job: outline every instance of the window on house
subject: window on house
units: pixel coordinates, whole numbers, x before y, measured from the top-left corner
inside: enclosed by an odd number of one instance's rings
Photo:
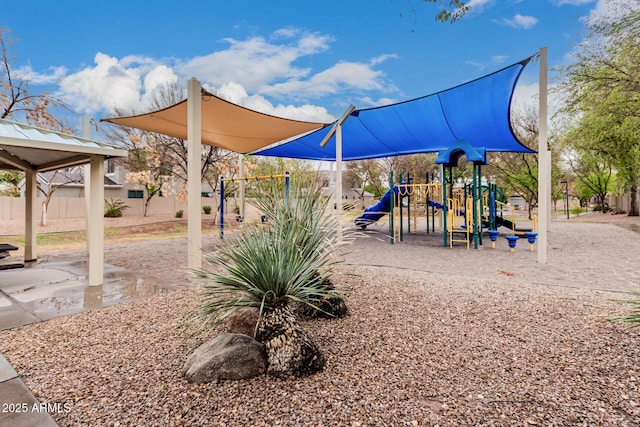
[[[128,198],[133,199],[142,199],[143,197],[143,190],[128,190]]]
[[[106,172],[107,174],[111,174],[115,173],[115,164],[114,160],[107,160],[106,165]]]

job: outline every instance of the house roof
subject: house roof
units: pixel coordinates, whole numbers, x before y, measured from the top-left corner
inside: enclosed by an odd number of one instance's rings
[[[107,144],[87,139],[0,119],[0,170],[20,171],[31,170],[41,172],[64,168],[89,163],[92,156],[101,156],[107,159],[117,157],[124,157],[128,155],[127,151]]]
[[[62,184],[65,186],[84,186],[84,168],[70,168],[72,169],[66,170],[62,173],[55,173],[55,171],[49,171],[38,174],[38,181],[44,184],[54,184],[52,185]],[[104,187],[123,186],[105,175],[104,178]],[[21,189],[25,181],[23,178],[18,185]]]

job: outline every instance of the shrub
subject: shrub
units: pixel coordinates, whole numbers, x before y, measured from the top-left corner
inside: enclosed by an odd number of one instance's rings
[[[319,196],[320,192],[305,192],[294,188],[290,193],[295,199],[290,203],[274,190],[258,204],[273,220],[266,226],[256,224],[242,229],[237,240],[225,241],[218,251],[207,256],[206,260],[217,271],[196,270],[192,272],[196,277],[208,280],[200,288],[201,305],[191,314],[190,320],[209,330],[217,328],[223,320],[241,308],[254,307],[259,310],[260,318],[257,326],[256,339],[265,343],[270,364],[269,371],[274,374],[299,376],[309,374],[321,369],[326,360],[309,336],[299,325],[290,308],[292,303],[308,304],[318,309],[314,303],[332,297],[340,297],[339,291],[327,286],[325,279],[335,262],[333,253],[337,245],[337,224],[334,217],[325,215],[326,205]]]
[[[611,321],[616,322],[625,322],[630,323],[630,327],[636,327],[640,326],[640,292],[636,291],[629,292],[635,299],[624,300],[620,301],[630,306],[630,313],[624,316],[620,316],[608,319]]]
[[[183,210],[178,210],[175,215],[176,218],[182,218],[183,216],[183,212],[184,214]]]
[[[114,199],[110,198],[105,200],[105,210],[104,217],[122,217],[123,211],[129,208],[129,206],[125,204],[125,202],[119,199]]]
[[[211,215],[212,207],[208,205],[204,205],[202,208],[205,214],[209,215],[210,213]]]

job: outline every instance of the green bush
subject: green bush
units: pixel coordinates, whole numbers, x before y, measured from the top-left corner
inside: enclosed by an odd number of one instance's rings
[[[266,345],[270,363],[269,370],[274,374],[300,376],[315,372],[324,365],[324,358],[307,333],[299,325],[290,307],[293,302],[312,306],[317,309],[316,303],[331,297],[340,297],[341,292],[326,285],[326,280],[331,268],[335,263],[334,252],[338,244],[337,223],[334,216],[325,215],[327,202],[321,199],[319,191],[304,191],[293,188],[290,193],[293,201],[286,200],[281,193],[274,190],[263,200],[259,202],[259,207],[273,219],[268,226],[256,224],[242,229],[237,239],[225,241],[218,251],[208,255],[205,259],[216,271],[196,270],[192,272],[196,277],[207,280],[200,288],[200,306],[191,314],[190,321],[210,330],[217,328],[226,318],[241,308],[254,307],[260,311],[260,318],[256,330],[256,339]]]
[[[630,312],[629,314],[608,319],[609,320],[615,322],[623,322],[630,323],[630,326],[634,328],[640,326],[640,292],[636,291],[631,291],[630,294],[636,298],[620,301],[630,306]]]
[[[205,205],[201,208],[203,208],[204,213],[208,215],[211,214],[212,208],[212,207],[208,205]]]
[[[129,208],[129,206],[125,204],[125,202],[119,199],[114,199],[110,198],[105,200],[105,210],[104,217],[122,217],[123,211]]]
[[[175,215],[176,218],[181,218],[183,217],[184,211],[182,210],[178,210]]]

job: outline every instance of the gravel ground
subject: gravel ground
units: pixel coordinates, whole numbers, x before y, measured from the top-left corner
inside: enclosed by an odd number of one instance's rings
[[[188,339],[175,328],[178,318],[196,305],[193,288],[185,281],[186,241],[143,242],[105,248],[107,261],[186,286],[180,291],[97,311],[66,317],[1,332],[0,350],[41,402],[68,403],[69,411],[51,415],[62,426],[200,426],[316,425],[321,426],[501,425],[640,426],[640,331],[605,319],[626,312],[619,291],[638,287],[637,251],[640,244],[637,233],[610,225],[580,223],[552,227],[549,265],[540,266],[525,246],[513,253],[500,246],[494,252],[432,247],[417,240],[400,245],[381,244],[384,238],[371,230],[368,239],[359,239],[350,247],[346,265],[338,269],[333,281],[349,290],[347,301],[351,313],[345,318],[302,322],[328,358],[325,370],[311,377],[285,380],[268,377],[215,384],[189,384],[180,373],[189,352],[211,337],[201,333]],[[594,246],[580,246],[585,237],[601,243]],[[212,248],[216,241],[209,237],[204,249]]]

